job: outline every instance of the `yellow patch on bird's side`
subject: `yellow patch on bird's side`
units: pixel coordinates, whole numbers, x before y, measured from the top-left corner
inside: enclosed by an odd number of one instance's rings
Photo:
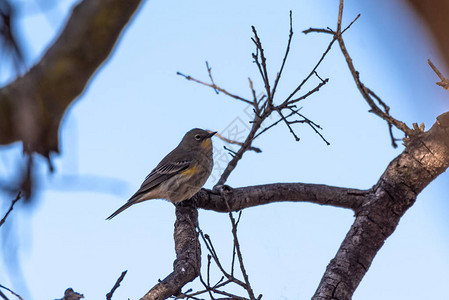
[[[189,168],[182,172],[181,174],[185,176],[190,176],[198,172],[198,166],[193,166]]]
[[[205,140],[201,142],[201,147],[205,148],[206,149],[210,149],[212,145],[211,139],[209,138],[205,139]]]

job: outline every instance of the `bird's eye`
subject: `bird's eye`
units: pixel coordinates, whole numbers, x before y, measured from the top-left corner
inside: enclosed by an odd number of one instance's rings
[[[199,141],[201,138],[201,137],[198,133],[196,136],[195,134],[195,139]]]

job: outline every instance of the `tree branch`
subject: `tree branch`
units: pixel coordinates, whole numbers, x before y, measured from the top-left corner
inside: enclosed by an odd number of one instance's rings
[[[110,292],[106,294],[106,298],[107,300],[111,300],[113,295],[116,290],[120,285],[120,284],[123,280],[127,272],[127,270],[126,270],[124,271],[123,271],[117,280]]]
[[[222,186],[214,190],[203,189],[195,195],[192,199],[199,208],[221,212],[238,211],[245,208],[277,202],[309,202],[324,205],[346,208],[356,211],[362,204],[367,195],[370,194],[370,190],[363,190],[343,188],[317,184],[293,183],[276,183],[271,184],[243,187],[234,189],[227,186]]]
[[[401,217],[414,203],[418,194],[433,180],[447,169],[449,165],[449,114],[445,113],[437,118],[442,121],[435,123],[429,131],[421,134],[409,143],[402,153],[391,162],[373,189],[373,193],[369,195],[366,202],[356,212],[356,217],[355,221],[341,245],[334,259],[330,262],[315,294],[312,299],[316,300],[331,299],[350,299],[353,293],[370,266],[375,256],[386,240],[395,230]]]
[[[89,80],[101,64],[107,59],[118,39],[123,29],[140,4],[142,0],[131,0],[127,1],[115,0],[85,0],[76,5],[64,29],[56,41],[47,51],[39,62],[29,70],[26,74],[0,90],[0,144],[4,145],[18,141],[22,141],[26,152],[36,152],[48,158],[51,152],[59,153],[58,131],[61,120],[67,108],[84,90]]]
[[[349,54],[344,42],[342,35],[341,27],[343,11],[343,0],[340,0],[339,11],[337,23],[337,30],[335,36],[337,39],[344,57],[347,63],[349,69],[358,89],[363,97],[370,107],[370,112],[371,112],[377,115],[388,123],[394,126],[403,132],[407,136],[412,136],[415,134],[414,130],[410,129],[405,123],[396,119],[389,114],[389,109],[390,108],[386,109],[382,101],[380,103],[385,109],[384,111],[378,107],[370,96],[369,89],[360,81],[359,72],[355,68],[353,61]],[[392,135],[392,145],[395,146],[394,138]],[[381,99],[377,97],[378,101]]]
[[[21,198],[22,197],[20,192],[19,192],[16,197],[11,203],[10,207],[7,212],[6,212],[4,216],[0,221],[0,226],[1,226],[5,223],[6,219],[13,209],[16,202],[20,200]]]
[[[177,295],[185,284],[195,279],[200,274],[201,256],[201,250],[196,229],[198,225],[198,210],[188,202],[184,201],[176,206],[176,219],[174,233],[175,249],[177,257],[174,263],[174,269],[172,273],[153,287],[141,300],[148,300],[165,299],[173,295]]]
[[[440,81],[436,83],[438,85],[449,91],[449,80],[446,78],[444,76],[434,64],[428,58],[428,63],[430,66],[440,79]]]

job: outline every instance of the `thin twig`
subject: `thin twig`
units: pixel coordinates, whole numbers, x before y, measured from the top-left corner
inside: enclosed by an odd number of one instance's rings
[[[4,296],[4,293],[0,291],[0,297],[5,300],[9,300],[6,296],[5,294]]]
[[[290,120],[289,122],[286,117],[282,114],[281,110],[277,110],[277,111],[281,118],[287,126],[289,130],[295,139],[296,141],[300,141],[300,139],[295,133],[293,129],[290,124]]]
[[[211,71],[212,70],[207,61],[206,62],[206,66],[208,71],[209,77],[213,86],[216,86],[215,81],[214,83],[213,77]],[[219,95],[219,92],[215,87],[214,89],[217,95],[218,93]]]
[[[406,136],[412,136],[415,132],[404,123],[394,118],[390,115],[388,111],[384,111],[377,106],[371,97],[368,91],[369,91],[360,80],[359,76],[359,72],[354,67],[353,61],[348,52],[341,34],[343,33],[341,29],[343,10],[343,0],[340,0],[338,17],[337,24],[337,30],[334,37],[338,40],[341,50],[349,68],[357,87],[365,100],[371,108],[370,112],[371,112],[377,115],[400,130],[404,132]],[[392,136],[393,146],[395,138]],[[382,106],[383,101],[379,102]]]
[[[10,289],[0,284],[0,288],[2,288],[6,290],[12,294],[20,300],[24,300],[23,299],[21,296]],[[8,299],[0,290],[0,292],[3,298],[4,297],[5,297],[4,299],[8,300]]]
[[[440,82],[437,82],[436,84],[444,88],[444,89],[449,90],[449,80],[446,78],[444,76],[432,62],[428,58],[428,63],[433,70],[438,76],[440,78]]]
[[[199,231],[200,235],[205,243],[208,250],[215,262],[217,266],[226,278],[231,281],[243,287],[245,287],[245,283],[232,276],[225,271],[219,259],[211,240],[209,236],[210,235],[204,234],[200,229]]]
[[[320,28],[309,28],[309,29],[302,31],[305,35],[306,34],[314,32],[321,33],[325,33],[334,35],[336,33],[333,30]]]
[[[274,97],[276,90],[278,84],[281,77],[282,72],[290,50],[290,47],[293,35],[292,22],[292,12],[290,9],[290,16],[289,14],[290,22],[290,29],[288,41],[287,46],[283,60],[279,71],[275,80],[275,82],[271,93],[272,97]]]
[[[228,91],[219,87],[213,83],[214,84],[211,84],[198,80],[194,78],[189,75],[186,75],[180,72],[177,72],[177,75],[181,76],[190,81],[193,81],[198,83],[212,88],[216,91],[218,90],[228,96],[233,98],[244,102],[248,104],[252,105],[252,102],[246,99],[228,92]]]
[[[237,234],[237,225],[234,217],[233,216],[232,212],[229,212],[229,217],[231,221],[235,247],[240,266],[241,271],[246,285],[245,289],[247,290],[249,297],[251,300],[255,300],[254,292],[253,291],[250,284],[248,275],[245,268],[243,260],[243,256],[241,252],[240,246]],[[238,215],[241,215],[242,211],[240,211]],[[240,220],[240,216],[239,217]]]
[[[18,192],[18,193],[15,199],[12,201],[10,206],[9,209],[4,216],[0,221],[0,226],[1,226],[5,223],[6,219],[10,213],[13,209],[17,201],[21,199],[21,192]]]
[[[258,50],[257,52],[256,50],[256,55],[253,54],[253,58],[255,59],[256,63],[258,66],[262,76],[268,99],[269,105],[273,102],[270,85],[268,77],[268,73],[266,63],[266,58],[264,54],[264,50],[261,43],[260,39],[254,26],[252,26],[252,30],[254,34],[254,38],[252,40],[255,44]],[[261,61],[259,65],[258,58],[257,54],[259,54],[260,52],[260,57]]]
[[[111,300],[113,295],[116,290],[120,285],[120,284],[124,278],[127,272],[127,270],[126,270],[122,272],[120,276],[117,280],[115,284],[109,293],[106,294],[106,298],[107,300]]]
[[[241,146],[243,146],[243,143],[241,142],[235,141],[227,138],[223,136],[218,133],[216,133],[215,136],[230,144],[235,144]],[[247,149],[253,151],[255,151],[256,153],[260,153],[263,151],[260,148],[251,146]],[[209,130],[208,130],[208,132],[213,132]]]
[[[257,99],[256,93],[254,87],[253,88],[253,83],[250,77],[248,77],[249,85],[252,93],[253,99],[253,106],[255,110],[256,115],[259,116],[260,112],[259,105],[258,105],[259,103]]]

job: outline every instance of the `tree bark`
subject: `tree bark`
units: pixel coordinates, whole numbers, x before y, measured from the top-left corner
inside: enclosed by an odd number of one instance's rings
[[[174,263],[174,271],[149,291],[141,300],[162,300],[179,293],[184,285],[193,280],[200,274],[201,256],[201,248],[198,239],[198,234],[196,230],[198,223],[198,210],[189,203],[185,203],[176,206],[176,219],[174,232],[175,248],[177,257]]]
[[[227,186],[223,186],[217,190],[202,190],[190,201],[194,201],[199,208],[223,212],[230,210],[235,211],[259,205],[282,201],[309,202],[352,209],[356,214],[355,220],[335,256],[328,265],[315,294],[312,299],[316,300],[333,299],[350,299],[358,285],[369,268],[375,256],[386,240],[395,230],[400,219],[414,203],[418,194],[449,167],[449,111],[439,116],[430,130],[405,141],[406,146],[403,152],[390,163],[377,183],[369,190],[359,190],[311,184],[297,183],[281,183],[246,187],[233,189]]]
[[[59,153],[58,131],[63,115],[71,103],[82,93],[91,77],[101,64],[108,58],[122,31],[140,4],[142,0],[84,0],[75,7],[63,31],[55,42],[46,52],[40,61],[24,75],[0,90],[0,145],[22,141],[26,152],[37,152],[48,158],[51,152]]]

